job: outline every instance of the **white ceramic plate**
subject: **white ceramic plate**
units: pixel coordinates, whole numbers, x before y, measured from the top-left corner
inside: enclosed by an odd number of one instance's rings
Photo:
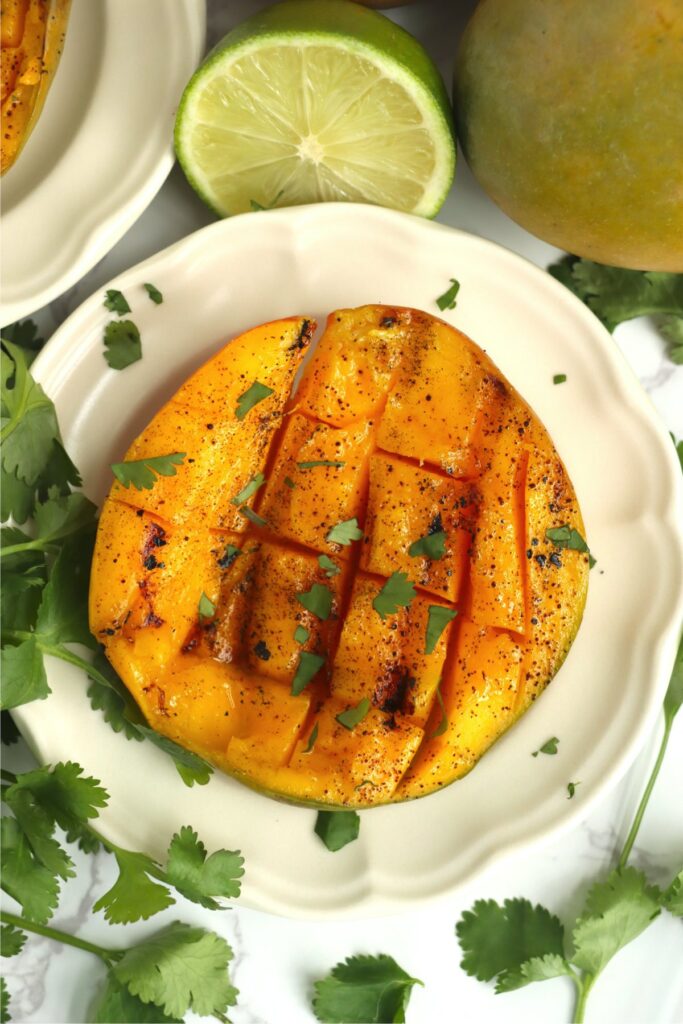
[[[461,282],[457,308],[445,316],[481,344],[541,416],[566,463],[583,507],[591,549],[597,555],[583,625],[564,667],[543,697],[462,782],[418,801],[363,812],[360,840],[331,855],[313,833],[315,811],[277,803],[217,773],[205,788],[185,789],[170,760],[149,744],[128,743],[88,707],[83,676],[62,662],[49,665],[53,696],[18,711],[19,722],[42,761],[77,758],[112,794],[101,828],[118,843],[162,855],[172,832],[186,822],[197,828],[208,847],[241,848],[247,860],[243,902],[255,907],[295,916],[354,915],[392,912],[453,889],[484,865],[575,822],[623,774],[653,724],[671,668],[683,606],[683,488],[670,438],[605,330],[580,302],[547,274],[491,242],[418,219],[367,206],[327,205],[245,215],[209,226],[109,283],[125,292],[143,337],[144,359],[121,373],[106,368],[101,333],[108,317],[99,292],[83,304],[57,332],[35,364],[35,372],[56,403],[67,446],[84,476],[87,494],[101,502],[112,480],[108,467],[184,379],[231,336],[252,325],[295,312],[323,315],[338,306],[380,302],[415,306],[438,314],[435,301],[454,276]],[[558,756],[533,759],[531,753],[553,734],[561,738]],[[141,287],[149,280],[163,291],[164,305],[154,307]],[[581,781],[575,800],[567,801],[568,781]],[[552,385],[553,373],[568,375],[562,387]]]
[[[37,309],[71,286],[105,255],[147,207],[169,173],[173,163],[172,133],[175,111],[183,89],[201,57],[205,27],[205,0],[73,0],[63,55],[41,117],[18,161],[2,179],[3,241],[1,259],[2,300],[0,322],[4,326]]]

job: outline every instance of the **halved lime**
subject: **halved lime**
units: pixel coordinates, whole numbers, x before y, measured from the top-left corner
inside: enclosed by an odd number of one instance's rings
[[[229,33],[209,55],[186,87],[176,119],[175,144],[181,165],[196,192],[221,216],[254,209],[327,201],[369,202],[431,217],[439,210],[453,180],[455,149],[450,109],[445,88],[436,67],[417,40],[383,16],[346,0],[288,0],[254,16]]]

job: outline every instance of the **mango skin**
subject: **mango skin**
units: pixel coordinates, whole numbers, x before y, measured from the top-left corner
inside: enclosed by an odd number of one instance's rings
[[[454,98],[458,136],[469,165],[480,184],[502,210],[531,233],[574,254],[607,264],[637,269],[683,272],[683,3],[679,0],[609,0],[609,4],[586,0],[481,0],[462,38],[456,62]]]

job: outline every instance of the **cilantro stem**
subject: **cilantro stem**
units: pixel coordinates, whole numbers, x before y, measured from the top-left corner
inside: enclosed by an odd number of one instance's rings
[[[0,550],[0,559],[7,556],[29,550],[43,550],[52,551],[58,549],[58,543],[47,541],[37,538],[28,541],[5,547]]]
[[[93,954],[100,958],[109,967],[122,956],[124,951],[106,949],[84,940],[48,926],[39,924],[21,916],[2,910],[0,914],[0,923],[12,925],[22,930],[32,932],[55,941],[63,943]]]
[[[664,759],[674,719],[674,715],[665,715],[665,725],[664,732],[657,757],[641,799],[632,825],[626,840],[618,862],[617,869],[621,870],[625,867],[638,834],[642,820]]]
[[[573,1024],[583,1024],[585,1017],[585,1013],[588,996],[595,980],[595,976],[588,974],[577,975],[572,972],[577,988],[577,1000],[573,1017]]]

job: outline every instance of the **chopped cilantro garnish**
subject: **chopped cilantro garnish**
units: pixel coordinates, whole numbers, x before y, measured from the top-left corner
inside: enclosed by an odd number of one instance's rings
[[[185,453],[172,453],[170,454],[112,464],[111,468],[117,480],[126,488],[133,486],[138,490],[152,489],[158,476],[176,476],[176,465],[181,465],[185,458]]]
[[[596,563],[596,559],[593,557],[585,540],[577,530],[567,524],[556,528],[550,528],[546,530],[546,539],[550,540],[557,548],[574,550],[587,553],[589,557],[589,567],[592,568]]]
[[[325,571],[328,578],[331,578],[342,572],[341,570],[329,556],[323,554],[318,557],[319,566]]]
[[[236,418],[241,421],[253,407],[274,393],[274,390],[258,381],[254,381],[254,383],[243,393],[238,398],[237,405],[235,411]]]
[[[289,476],[284,477],[284,482],[287,487],[291,489],[295,489],[297,485],[296,484]]]
[[[121,316],[131,312],[131,307],[121,291],[114,289],[110,289],[106,291],[105,298],[103,305],[109,310]]]
[[[536,751],[532,753],[532,757],[537,757],[540,752],[547,755],[555,755],[558,751],[558,745],[560,741],[557,737],[553,737],[548,740]]]
[[[449,309],[454,309],[456,305],[456,298],[460,288],[459,282],[455,279],[451,278],[451,286],[440,296],[436,299],[436,303],[439,309],[442,311]]]
[[[567,785],[568,796],[567,799],[572,799],[574,796],[576,791],[576,787],[582,784],[578,781],[576,782],[569,782]]]
[[[116,370],[121,370],[138,361],[142,358],[142,350],[140,333],[134,322],[130,320],[123,320],[119,321],[112,321],[106,325],[104,333],[105,359],[109,366]]]
[[[447,729],[449,723],[439,683],[436,690],[436,697],[442,713],[442,717],[438,725],[432,734],[430,738],[435,738],[443,734]]]
[[[160,290],[154,285],[150,283],[145,283],[144,287],[147,292],[149,297],[152,302],[158,305],[163,302],[163,296]]]
[[[299,624],[295,629],[293,637],[295,641],[300,644],[304,644],[309,638],[310,634],[309,630]]]
[[[326,536],[326,540],[330,543],[335,543],[344,546],[350,545],[353,541],[360,540],[363,536],[362,530],[360,530],[356,517],[344,521],[332,527]]]
[[[367,715],[370,709],[370,699],[363,697],[355,707],[351,707],[335,716],[337,721],[345,728],[352,731]]]
[[[202,592],[198,605],[198,612],[200,619],[207,619],[214,616],[216,608],[215,604],[210,600],[206,594]]]
[[[318,722],[316,721],[310,734],[304,752],[306,754],[311,753],[314,747],[315,743],[317,739],[319,729]]]
[[[399,607],[406,607],[410,605],[415,596],[414,586],[410,581],[405,573],[397,571],[386,581],[372,603],[374,608],[383,620],[389,615],[397,614]]]
[[[314,830],[330,852],[336,852],[358,837],[360,825],[359,815],[354,811],[319,811],[317,817]],[[346,1021],[346,1017],[332,1017],[328,1020]],[[356,1021],[364,1019],[356,1015]],[[319,1021],[327,1018],[318,1016]]]
[[[296,595],[298,602],[310,612],[323,621],[328,619],[332,610],[333,598],[332,593],[327,586],[318,583],[314,583],[309,591]]]
[[[297,462],[297,465],[300,470],[309,470],[318,467],[323,467],[342,468],[345,466],[345,462],[341,461],[321,460],[313,460],[311,461]]]
[[[566,382],[567,378],[567,374],[555,374],[553,377],[553,384],[558,385]]]
[[[426,632],[425,650],[425,654],[432,654],[442,634],[448,624],[455,619],[458,611],[439,605],[430,605],[428,609],[428,620]]]
[[[265,482],[265,477],[263,473],[259,473],[249,481],[240,492],[237,493],[231,500],[232,504],[239,506],[243,504],[253,496]]]
[[[443,558],[446,552],[445,542],[446,538],[445,531],[439,530],[433,533],[430,533],[413,542],[408,549],[408,553],[410,557],[418,557],[422,556],[434,560],[439,560]]]
[[[299,663],[291,687],[291,694],[296,696],[300,694],[311,681],[325,663],[325,657],[310,652],[302,651],[300,655]]]
[[[268,526],[267,520],[260,516],[249,507],[247,506],[241,506],[238,511],[241,515],[250,520],[253,524],[262,528]]]

